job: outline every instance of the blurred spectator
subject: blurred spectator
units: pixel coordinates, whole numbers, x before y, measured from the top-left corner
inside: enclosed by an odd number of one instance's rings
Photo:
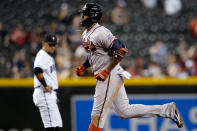
[[[3,46],[1,48],[2,52],[1,50],[2,55],[4,55],[5,56],[7,61],[12,60],[13,54],[15,51],[15,45],[12,44],[10,39],[11,39],[9,34],[7,34],[4,39],[4,42],[2,44]]]
[[[27,41],[27,34],[24,29],[24,26],[22,24],[18,24],[12,33],[11,36],[12,41],[17,45],[20,46],[24,45]]]
[[[13,65],[12,70],[12,76],[10,77],[15,78],[22,78],[22,76],[20,72],[19,73],[19,68],[15,65]]]
[[[33,65],[33,64],[35,57],[37,53],[41,47],[41,41],[43,40],[45,32],[43,29],[44,28],[39,27],[35,28],[31,33],[30,31],[29,40],[30,43],[28,47],[30,48],[28,49],[29,53],[30,57],[29,55],[29,61],[31,64],[32,67]]]
[[[22,73],[22,77],[29,78],[33,76],[32,68],[31,64],[27,61],[25,61],[25,64],[24,68],[21,73]]]
[[[181,79],[185,79],[189,77],[189,76],[188,72],[187,72],[185,67],[179,67],[178,70],[176,77]]]
[[[12,48],[13,46],[14,45],[10,43],[13,43],[11,42],[11,38],[10,34],[6,34],[8,35],[5,35],[4,40],[1,44],[2,45],[2,49],[5,48]]]
[[[78,15],[74,15],[72,21],[72,26],[71,24],[68,28],[68,38],[70,43],[70,47],[73,53],[77,47],[81,44],[81,37],[80,22],[80,16]]]
[[[138,76],[136,73],[136,66],[134,62],[133,62],[131,63],[130,63],[126,70],[133,76],[131,77],[140,77],[142,76]]]
[[[59,37],[60,39],[60,44],[58,45],[56,51],[57,49],[57,54],[55,60],[56,60],[57,70],[58,78],[63,79],[67,78],[71,76],[71,72],[70,69],[72,64],[71,61],[72,52],[71,51],[67,41],[67,35],[66,33],[64,34]]]
[[[14,65],[12,70],[13,72],[13,77],[16,78],[20,78],[24,76],[23,73],[24,73],[23,70],[24,70],[26,65],[25,66],[26,60],[26,55],[25,50],[21,50],[21,51],[15,53],[14,56],[13,61]]]
[[[176,63],[176,57],[174,55],[170,55],[169,57],[168,55],[167,64],[167,75],[171,77],[176,77],[178,70],[179,67],[178,66]]]
[[[0,20],[0,47],[2,42],[3,44],[4,40],[4,39],[7,33],[8,33],[7,30],[4,29],[3,24]]]
[[[194,67],[195,60],[194,56],[196,48],[195,46],[192,46],[188,49],[187,54],[188,58],[186,62],[185,61],[186,65],[186,66],[188,70],[188,72],[190,76],[194,76],[195,72],[195,65]]]
[[[164,43],[161,41],[156,41],[156,42],[149,50],[150,55],[151,59],[151,61],[153,61],[157,63],[158,64],[160,65],[158,66],[165,66],[166,64],[167,51],[167,47],[166,47],[165,43]]]
[[[194,76],[197,76],[197,48],[195,48],[194,55],[193,55],[194,69]]]
[[[175,55],[176,59],[176,63],[178,67],[178,71],[176,75],[177,78],[187,78],[189,76],[185,63],[184,59],[181,54],[177,54]]]
[[[164,73],[163,75],[161,67],[156,63],[158,62],[152,61],[147,70],[147,73],[146,74],[150,77],[158,78],[163,77],[164,77]]]
[[[185,41],[181,41],[180,40],[179,45],[176,50],[176,53],[181,54],[187,54],[187,43]]]
[[[174,15],[178,13],[182,8],[182,4],[181,0],[165,0],[164,3],[164,9],[167,15]]]
[[[45,33],[46,33],[42,27],[37,27],[31,31],[29,35],[29,39],[28,39],[30,43],[34,42],[41,43],[41,42],[43,39]]]
[[[193,36],[196,37],[197,37],[197,18],[192,18],[189,24],[190,31],[191,31]]]
[[[141,0],[142,4],[147,8],[155,8],[157,5],[157,0]]]
[[[137,56],[134,60],[135,61],[130,62],[130,65],[129,63],[127,68],[126,66],[126,70],[131,74],[132,74],[133,77],[143,77],[145,74],[145,64],[143,58],[141,56]]]
[[[64,24],[66,24],[66,25],[70,23],[70,17],[71,13],[69,11],[69,4],[65,3],[62,3],[60,8],[60,12],[58,18],[58,20]]]
[[[157,5],[162,5],[162,7],[163,7],[166,14],[169,15],[174,15],[178,13],[182,8],[182,1],[180,0],[141,0],[142,4],[147,8],[153,8],[160,7]]]
[[[11,35],[7,34],[4,39],[4,42],[0,44],[2,45],[0,49],[0,74],[1,74],[0,76],[4,75],[2,76],[4,77],[10,77],[11,75],[12,62],[13,54],[15,50],[15,48],[13,44],[12,43],[11,45],[10,36]]]
[[[59,27],[57,22],[52,22],[50,25],[48,32],[52,33],[57,35],[60,34]]]
[[[136,56],[135,62],[136,64],[135,75],[140,77],[144,76],[144,72],[145,68],[144,61],[142,57],[138,56],[137,58]]]
[[[187,62],[189,58],[188,59],[187,49],[188,51],[187,46],[187,45],[185,41],[181,41],[179,44],[179,45],[176,50],[176,54],[179,54],[182,59],[182,62],[183,60],[185,64]]]
[[[123,0],[118,0],[116,7],[112,10],[112,22],[116,24],[117,25],[121,25],[128,24],[130,19],[129,13],[126,8],[126,2]]]

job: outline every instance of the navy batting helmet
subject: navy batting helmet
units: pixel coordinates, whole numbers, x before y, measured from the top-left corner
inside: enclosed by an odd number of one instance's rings
[[[81,13],[83,14],[80,14],[84,16],[84,15],[88,16],[88,19],[87,19],[83,21],[82,21],[81,25],[87,27],[88,27],[92,24],[99,21],[101,19],[102,13],[102,7],[99,5],[95,3],[86,3],[80,12]]]

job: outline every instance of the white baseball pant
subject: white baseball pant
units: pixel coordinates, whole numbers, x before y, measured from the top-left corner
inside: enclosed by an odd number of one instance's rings
[[[52,91],[52,93],[47,92],[46,93],[42,87],[38,88],[35,88],[33,95],[33,99],[34,103],[39,109],[43,124],[44,124],[44,128],[57,127],[62,127],[62,121],[61,117],[57,103],[57,99],[56,92],[54,91]]]

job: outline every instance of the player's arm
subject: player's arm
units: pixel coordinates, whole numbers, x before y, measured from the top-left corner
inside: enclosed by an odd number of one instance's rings
[[[82,65],[78,66],[75,70],[76,74],[79,76],[85,75],[84,74],[85,70],[89,67],[90,67],[89,60],[87,56],[86,59]]]
[[[113,68],[122,60],[126,53],[128,53],[127,49],[126,48],[126,47],[123,42],[122,43],[119,39],[115,39],[111,45],[110,49],[113,51],[113,56],[109,65],[107,68],[101,71],[96,75],[96,79],[103,81],[107,78]]]
[[[110,49],[113,51],[113,56],[111,62],[107,68],[110,72],[121,60],[122,60],[126,53],[128,53],[127,49],[126,48],[126,47],[123,42],[122,43],[119,39],[115,39],[117,40],[114,40]]]
[[[35,67],[34,70],[34,74],[35,74],[37,78],[43,86],[44,87],[46,91],[51,93],[52,92],[52,88],[48,86],[47,85],[47,84],[45,80],[43,75],[43,71],[42,68],[38,67]]]

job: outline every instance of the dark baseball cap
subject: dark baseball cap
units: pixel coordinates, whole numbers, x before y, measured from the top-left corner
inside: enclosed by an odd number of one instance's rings
[[[53,34],[46,34],[44,38],[44,41],[48,43],[50,45],[56,45],[57,43],[57,37]]]

